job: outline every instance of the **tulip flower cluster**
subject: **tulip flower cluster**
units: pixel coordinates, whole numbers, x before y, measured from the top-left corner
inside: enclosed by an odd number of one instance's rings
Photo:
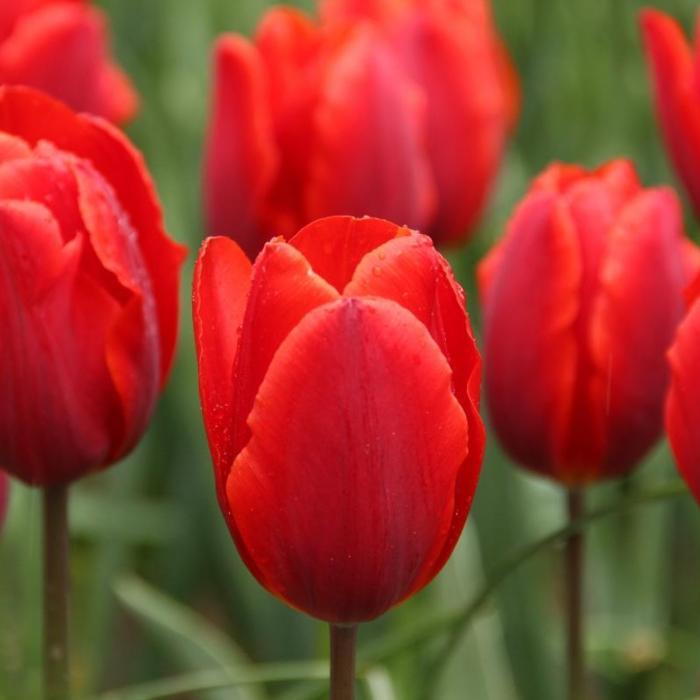
[[[477,220],[501,157],[505,138],[517,111],[517,80],[491,21],[489,6],[484,0],[449,2],[361,2],[334,0],[322,4],[322,22],[317,24],[298,11],[286,8],[272,9],[262,20],[253,43],[232,34],[220,38],[215,48],[215,88],[206,150],[205,203],[208,233],[234,237],[249,255],[254,255],[271,235],[289,236],[309,221],[331,214],[376,215],[422,230],[441,243],[461,241]]]
[[[319,0],[318,20],[285,6],[266,12],[252,39],[225,34],[214,48],[213,95],[204,158],[203,194],[207,233],[193,272],[193,316],[201,404],[219,506],[242,559],[263,588],[290,606],[332,625],[332,698],[352,698],[354,630],[420,591],[441,571],[462,533],[477,486],[487,436],[480,416],[481,358],[467,312],[464,293],[437,246],[463,242],[476,227],[519,110],[518,81],[485,0]],[[130,81],[111,59],[103,14],[84,0],[21,0],[0,4],[0,339],[0,527],[6,515],[9,474],[44,491],[46,700],[67,698],[67,488],[72,482],[123,459],[143,436],[172,365],[178,330],[180,270],[185,250],[167,236],[157,195],[142,157],[116,125],[135,115],[138,99]],[[486,392],[492,429],[514,462],[565,487],[572,521],[582,516],[584,487],[631,472],[666,431],[681,473],[700,502],[700,251],[685,235],[681,204],[671,187],[643,187],[630,160],[616,159],[594,169],[554,162],[535,178],[476,275],[482,302]],[[640,17],[660,124],[673,163],[700,217],[700,64],[673,18],[649,9]],[[582,536],[573,524],[567,543],[567,603],[570,698],[582,698]]]

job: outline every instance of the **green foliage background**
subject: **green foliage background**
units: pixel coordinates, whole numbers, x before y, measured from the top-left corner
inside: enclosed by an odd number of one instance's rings
[[[111,19],[115,52],[143,96],[141,113],[127,131],[144,153],[157,183],[171,234],[191,248],[182,295],[182,329],[177,364],[148,436],[126,463],[78,484],[73,496],[73,654],[77,697],[131,700],[159,697],[168,684],[103,695],[105,691],[181,675],[182,688],[222,684],[232,678],[318,678],[326,666],[305,662],[327,658],[326,630],[321,624],[289,610],[262,590],[241,564],[218,511],[198,404],[188,300],[192,261],[202,237],[200,210],[200,159],[209,88],[209,50],[214,37],[224,31],[251,32],[267,3],[256,0],[105,0],[101,3]],[[361,631],[361,647],[369,658],[379,643],[386,653],[361,684],[362,697],[384,699],[554,700],[563,697],[563,668],[561,551],[548,547],[508,577],[464,631],[448,658],[444,653],[441,617],[468,604],[503,560],[523,546],[564,524],[564,498],[558,488],[512,468],[492,438],[470,521],[455,554],[440,577],[419,596]],[[553,159],[593,164],[621,154],[634,159],[646,184],[673,182],[654,122],[637,26],[640,3],[632,0],[495,0],[496,18],[522,78],[523,112],[487,215],[469,248],[451,254],[476,319],[473,266],[501,231],[511,210],[533,175]],[[700,511],[687,494],[655,505],[642,505],[588,526],[587,617],[589,658],[601,699],[690,700],[700,686]],[[13,491],[10,517],[0,542],[0,698],[24,700],[38,697],[39,659],[40,500],[37,493],[17,486]],[[631,499],[676,475],[666,448],[662,444],[630,480],[590,490],[589,506],[600,507]],[[323,697],[323,682],[299,680],[214,690],[192,690],[167,697],[254,700]],[[658,1],[691,28],[696,3],[688,0]],[[689,214],[689,231],[697,226]]]

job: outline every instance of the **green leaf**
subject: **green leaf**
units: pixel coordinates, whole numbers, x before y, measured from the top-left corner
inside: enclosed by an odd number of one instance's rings
[[[397,696],[393,684],[390,674],[384,667],[374,667],[366,672],[365,681],[370,699],[373,700],[397,700]]]
[[[189,667],[198,670],[213,663],[223,669],[222,674],[228,681],[228,686],[238,684],[239,673],[252,672],[252,665],[243,651],[223,633],[202,616],[147,584],[137,577],[131,575],[119,579],[115,585],[115,592],[120,601],[150,627],[166,645],[175,659]],[[262,700],[265,696],[262,690],[257,688],[243,688],[237,690],[231,697],[241,700]]]
[[[130,687],[107,692],[99,696],[98,700],[159,700],[185,694],[190,694],[247,685],[284,682],[299,680],[328,680],[328,665],[324,662],[305,662],[284,664],[262,664],[244,669],[234,667],[197,672],[163,679]],[[390,696],[376,696],[380,700]]]

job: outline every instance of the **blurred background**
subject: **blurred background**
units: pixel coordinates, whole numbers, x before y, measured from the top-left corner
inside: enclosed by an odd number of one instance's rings
[[[326,626],[287,609],[258,586],[240,561],[216,505],[211,468],[199,410],[189,304],[192,262],[203,235],[200,208],[201,148],[209,95],[209,52],[213,39],[223,31],[250,33],[268,4],[260,0],[101,0],[111,20],[114,52],[142,95],[141,111],[127,131],[146,157],[162,199],[170,233],[191,248],[182,291],[182,328],[177,362],[149,433],[130,459],[103,474],[84,480],[74,489],[71,512],[74,547],[72,559],[74,624],[72,634],[76,697],[108,700],[145,700],[158,697],[252,700],[324,697]],[[362,698],[387,699],[552,700],[564,697],[561,544],[546,547],[509,575],[474,615],[458,617],[492,580],[501,562],[564,524],[564,495],[557,487],[513,468],[492,438],[470,520],[458,548],[442,574],[422,594],[361,631]],[[620,154],[634,159],[645,184],[673,183],[654,120],[637,24],[638,1],[495,0],[493,11],[521,78],[524,108],[487,213],[468,248],[448,253],[466,290],[477,330],[479,326],[473,280],[474,265],[498,236],[531,177],[554,159],[593,166]],[[691,700],[700,686],[700,511],[688,495],[637,506],[587,526],[587,651],[600,699]],[[8,522],[0,542],[0,699],[38,698],[40,667],[40,494],[14,484]],[[666,445],[661,445],[629,480],[589,490],[589,508],[612,507],[621,498],[632,499],[676,477]],[[659,0],[658,5],[692,29],[697,2],[692,0]],[[233,678],[248,679],[251,684],[220,688]],[[460,632],[456,643],[446,644],[447,629]],[[688,233],[695,234],[695,223],[687,216]],[[311,2],[291,2],[311,11]]]

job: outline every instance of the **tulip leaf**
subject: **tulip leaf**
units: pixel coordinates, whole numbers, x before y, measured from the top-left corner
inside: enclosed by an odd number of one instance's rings
[[[370,700],[397,700],[397,695],[392,682],[389,672],[383,667],[374,667],[366,673],[365,680]]]
[[[263,664],[244,668],[236,667],[201,671],[162,679],[104,693],[97,700],[160,700],[185,694],[202,693],[207,691],[231,688],[237,686],[284,682],[299,680],[328,680],[328,665],[324,662],[302,662],[298,663]],[[388,695],[374,695],[379,700],[389,699],[393,697]]]
[[[208,667],[213,663],[223,669],[222,674],[226,675],[226,669],[243,673],[253,667],[244,652],[211,623],[199,614],[152,587],[137,577],[130,575],[119,579],[115,585],[115,592],[120,601],[141,619],[160,637],[176,659],[196,670]],[[266,696],[259,688],[240,688],[231,696],[237,700],[261,700]],[[236,682],[237,675],[228,675],[229,685]]]

